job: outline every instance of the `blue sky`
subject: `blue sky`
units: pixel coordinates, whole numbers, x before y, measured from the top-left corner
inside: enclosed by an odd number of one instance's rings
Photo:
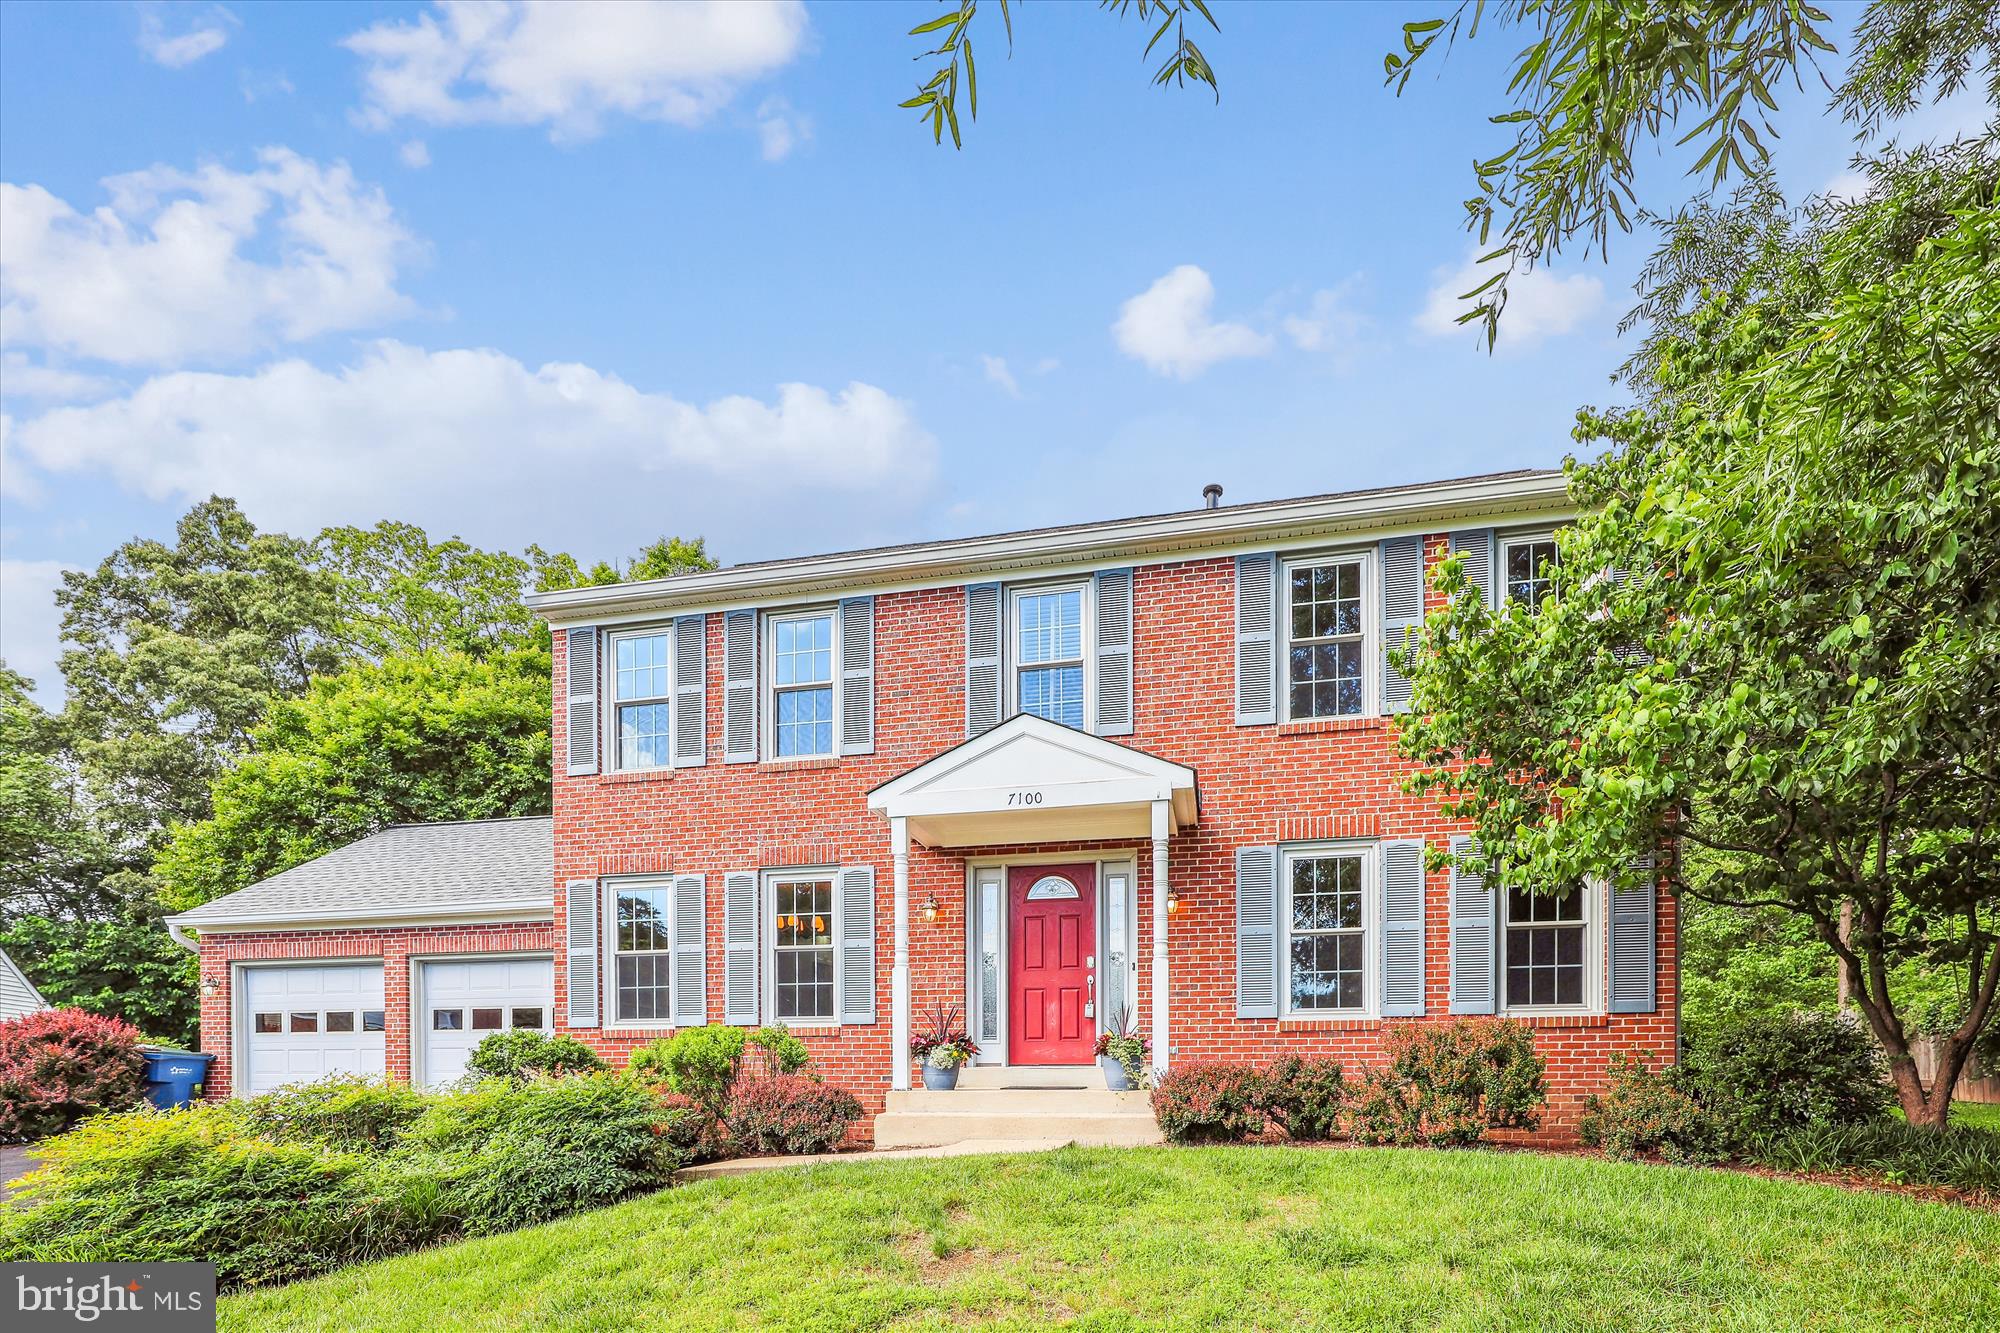
[[[1474,154],[1493,152],[1508,34],[1484,36],[1398,99],[1381,86],[1381,57],[1416,10],[1387,5],[1224,4],[1204,41],[1223,94],[1151,88],[1140,28],[1080,5],[1019,5],[1011,60],[994,14],[980,16],[981,116],[961,153],[935,147],[897,103],[923,68],[905,29],[937,11],[932,3],[462,11],[431,5],[0,5],[0,412],[0,653],[56,697],[53,580],[136,534],[165,535],[188,504],[212,492],[236,496],[259,525],[298,532],[394,517],[491,547],[625,557],[651,536],[703,534],[725,562],[1185,507],[1216,480],[1232,502],[1560,462],[1576,407],[1614,397],[1608,378],[1626,350],[1615,331],[1645,239],[1621,240],[1608,264],[1574,254],[1520,290],[1497,356],[1445,320],[1471,251],[1458,220]],[[1789,97],[1780,165],[1788,188],[1820,189],[1840,174],[1853,147],[1813,86]],[[1647,167],[1653,198],[1679,198],[1679,162]]]

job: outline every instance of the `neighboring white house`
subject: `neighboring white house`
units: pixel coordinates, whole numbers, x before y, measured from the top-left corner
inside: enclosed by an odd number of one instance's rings
[[[44,1010],[50,1007],[39,992],[4,951],[0,951],[0,1022]]]

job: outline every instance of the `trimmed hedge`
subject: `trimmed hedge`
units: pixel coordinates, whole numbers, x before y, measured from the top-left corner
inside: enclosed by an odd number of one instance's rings
[[[759,1078],[740,1080],[733,1090],[724,1120],[728,1141],[738,1155],[799,1155],[827,1152],[838,1145],[864,1110],[852,1093],[797,1074],[777,1074]]]

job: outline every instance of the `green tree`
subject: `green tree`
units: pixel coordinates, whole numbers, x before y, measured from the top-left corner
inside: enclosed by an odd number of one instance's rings
[[[641,549],[639,555],[622,570],[615,563],[599,560],[586,569],[575,557],[566,553],[552,553],[532,544],[528,549],[534,589],[541,592],[669,577],[715,569],[718,563],[707,551],[704,538],[687,539],[662,536]]]
[[[1863,202],[1819,201],[1800,213],[1692,211],[1673,226],[1655,264],[1664,303],[1636,409],[1581,415],[1579,438],[1610,445],[1599,462],[1569,465],[1571,492],[1584,516],[1560,536],[1554,598],[1532,616],[1516,605],[1489,613],[1453,560],[1439,572],[1449,605],[1431,617],[1411,666],[1416,697],[1402,743],[1421,766],[1412,783],[1473,820],[1496,879],[1565,890],[1594,874],[1629,882],[1631,860],[1674,839],[1731,859],[1729,874],[1697,878],[1673,868],[1676,887],[1730,906],[1795,913],[1837,960],[1852,998],[1888,1055],[1900,1102],[1912,1125],[1945,1125],[1953,1083],[1994,1012],[2000,953],[2000,505],[2000,160],[1991,141],[1882,157]],[[1955,978],[1953,1013],[1928,1087],[1909,1054],[1915,1031],[1894,979],[1914,966]],[[1683,272],[1732,273],[1728,287],[1674,281]]]
[[[249,750],[215,785],[211,817],[177,826],[153,867],[167,904],[178,912],[241,888],[393,824],[548,813],[551,777],[549,657],[544,650],[514,649],[478,658],[434,651],[363,663],[314,681],[305,697],[273,703]]]
[[[31,695],[32,682],[0,663],[0,924],[28,912],[75,918],[111,909],[112,904],[100,887],[102,877],[116,861],[94,825],[59,719],[43,710]]]
[[[0,946],[20,965],[51,1005],[76,1007],[125,1019],[149,1037],[176,1044],[190,1043],[198,1037],[197,958],[171,940],[143,894],[132,893],[129,900],[138,906],[110,918],[76,921],[33,915],[17,918],[0,931]]]
[[[212,496],[180,519],[174,543],[138,538],[123,544],[93,571],[67,573],[56,598],[63,614],[61,668],[69,691],[66,719],[73,745],[109,828],[123,841],[149,842],[168,820],[197,820],[208,813],[210,786],[241,751],[272,700],[302,693],[310,677],[338,665],[339,651],[330,636],[338,615],[336,578],[318,565],[310,544],[282,534],[258,532],[233,501]]]
[[[324,529],[315,541],[323,564],[338,580],[338,612],[335,635],[349,659],[380,658],[400,653],[449,652],[480,656],[498,650],[534,646],[539,623],[520,600],[532,570],[529,560],[508,553],[483,551],[455,537],[435,543],[415,524],[383,520],[371,528],[335,527]]]

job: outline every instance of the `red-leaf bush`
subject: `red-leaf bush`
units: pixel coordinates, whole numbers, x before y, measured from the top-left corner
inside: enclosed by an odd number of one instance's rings
[[[1723,1160],[1728,1154],[1728,1136],[1723,1123],[1702,1104],[1686,1071],[1680,1066],[1649,1067],[1642,1055],[1622,1054],[1612,1056],[1606,1090],[1588,1097],[1578,1131],[1585,1144],[1603,1148],[1610,1156],[1624,1160],[1653,1152],[1674,1163],[1703,1164]]]
[[[140,1034],[126,1021],[73,1009],[54,1009],[0,1022],[0,1141],[27,1141],[62,1132],[86,1116],[105,1110],[120,1110],[135,1104],[143,1095],[145,1063],[138,1049]]]
[[[1286,1056],[1274,1060],[1264,1071],[1268,1109],[1291,1139],[1307,1142],[1338,1138],[1349,1093],[1341,1062],[1330,1057]]]
[[[1535,1128],[1546,1097],[1543,1060],[1534,1052],[1531,1033],[1520,1023],[1494,1019],[1463,1019],[1448,1023],[1397,1024],[1389,1028],[1384,1039],[1385,1066],[1364,1072],[1353,1115],[1354,1139],[1367,1144],[1458,1146],[1479,1142],[1489,1128]]]
[[[1178,1066],[1159,1079],[1151,1100],[1162,1132],[1173,1142],[1240,1142],[1265,1134],[1271,1123],[1269,1085],[1265,1071],[1246,1063],[1208,1062]]]
[[[794,1155],[827,1152],[841,1142],[863,1109],[853,1094],[802,1075],[786,1074],[739,1081],[732,1092],[724,1123],[731,1143],[738,1155]]]

